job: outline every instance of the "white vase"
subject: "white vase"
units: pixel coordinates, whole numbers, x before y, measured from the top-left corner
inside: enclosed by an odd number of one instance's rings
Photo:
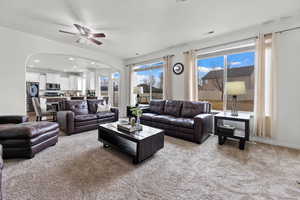
[[[140,118],[141,117],[137,116],[136,127],[139,128],[140,128]]]

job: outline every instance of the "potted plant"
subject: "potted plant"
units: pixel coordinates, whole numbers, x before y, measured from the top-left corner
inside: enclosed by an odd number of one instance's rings
[[[137,108],[133,108],[131,109],[132,115],[134,115],[136,118],[136,127],[139,128],[140,128],[140,118],[142,115],[142,110],[140,108],[136,107]]]

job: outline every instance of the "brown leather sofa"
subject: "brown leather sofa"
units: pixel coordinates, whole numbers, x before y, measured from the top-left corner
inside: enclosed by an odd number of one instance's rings
[[[195,142],[200,144],[206,140],[210,135],[212,127],[212,114],[210,114],[211,109],[211,105],[207,102],[178,101],[178,100],[156,100],[150,102],[150,108],[144,109],[141,118],[141,123],[147,125],[165,130],[166,135],[172,136]]]
[[[44,121],[42,122],[28,122],[28,118],[24,116],[0,116],[0,143],[3,147],[3,158],[32,158],[37,153],[48,147],[55,145],[58,141],[59,127],[57,123]]]
[[[4,164],[3,165],[2,152],[2,147],[0,144],[0,200],[2,200],[2,172]]]
[[[111,108],[110,111],[104,112],[97,112],[98,104],[103,102],[103,100],[70,100],[64,102],[62,107],[63,111],[59,111],[57,114],[57,119],[61,129],[68,135],[85,131],[97,129],[99,124],[111,122],[118,121],[119,116],[119,112],[117,108]]]

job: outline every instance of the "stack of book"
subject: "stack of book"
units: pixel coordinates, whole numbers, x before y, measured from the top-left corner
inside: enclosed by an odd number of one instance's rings
[[[217,128],[218,132],[222,133],[222,135],[227,136],[232,136],[234,135],[235,127],[228,125],[219,125]]]
[[[132,133],[130,132],[140,131],[142,130],[142,126],[136,127],[138,126],[131,126],[131,124],[117,124],[118,131],[119,130],[127,132],[129,132]]]

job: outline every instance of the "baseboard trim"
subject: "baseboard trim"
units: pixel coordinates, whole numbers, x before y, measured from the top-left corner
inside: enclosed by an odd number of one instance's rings
[[[261,143],[270,144],[272,145],[286,147],[296,149],[300,149],[300,144],[293,144],[281,141],[280,141],[273,139],[265,138],[254,136],[255,137],[251,137],[251,141],[259,142]]]

